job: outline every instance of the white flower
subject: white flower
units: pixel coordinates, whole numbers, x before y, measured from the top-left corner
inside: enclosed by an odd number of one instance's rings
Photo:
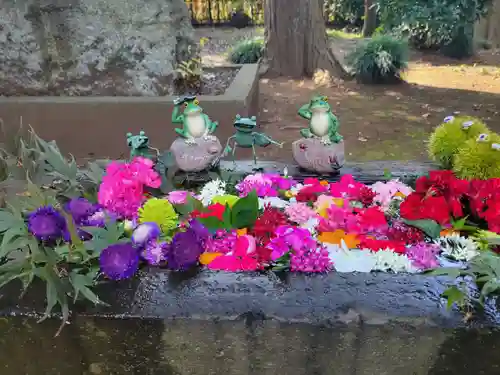
[[[443,122],[445,123],[450,122],[454,120],[454,116],[448,116],[444,118]]]
[[[286,167],[284,167],[283,174],[284,177],[288,177],[288,168]]]
[[[492,146],[492,149],[496,150],[500,150],[500,144],[498,143],[492,143],[491,148]]]
[[[386,272],[391,271],[395,273],[403,272],[414,273],[418,271],[412,264],[411,260],[405,255],[396,253],[391,249],[387,248],[387,249],[378,251],[373,253],[376,262],[374,270],[382,271]]]
[[[311,233],[314,237],[317,233],[316,229],[319,224],[319,219],[317,218],[312,218],[310,219],[301,225],[302,228],[307,229],[308,229],[310,233]]]
[[[478,142],[486,142],[489,138],[488,134],[484,133],[483,133],[479,135],[476,140]]]
[[[308,186],[309,185],[304,185],[300,183],[299,183],[294,186],[292,186],[290,190],[293,194],[294,195],[296,195],[300,190],[306,186]]]
[[[465,121],[467,122],[463,122],[462,127],[463,129],[467,129],[471,127],[474,123],[473,121]]]
[[[226,194],[226,182],[219,180],[221,179],[217,179],[208,182],[204,185],[197,197],[203,204],[204,206],[208,206],[211,202],[214,197]]]
[[[260,198],[259,196],[259,209],[263,209],[265,205],[269,204],[272,207],[282,209],[286,208],[289,204],[289,202],[278,197],[270,197]]]
[[[324,244],[329,253],[329,257],[333,264],[336,271],[341,273],[354,272],[370,272],[375,269],[376,261],[372,252],[368,250],[348,249],[346,243],[342,239],[341,245],[329,244]]]
[[[468,261],[478,255],[478,247],[476,243],[472,240],[468,238],[463,237],[457,234],[452,234],[452,235],[441,237],[434,241],[437,245],[441,246],[442,254],[448,257],[458,261]]]

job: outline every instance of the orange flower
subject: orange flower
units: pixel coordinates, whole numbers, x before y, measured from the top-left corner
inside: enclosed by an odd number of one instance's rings
[[[325,180],[321,180],[320,183],[320,185],[324,186],[328,186],[329,184],[329,182]]]
[[[460,232],[453,229],[445,229],[440,232],[440,236],[444,237],[449,236],[456,234],[460,234]]]
[[[223,255],[222,253],[209,252],[205,252],[200,255],[199,260],[200,264],[204,265],[208,265],[209,264],[216,258]]]
[[[406,195],[399,191],[393,195],[395,196],[393,197],[397,197],[404,198],[406,197]]]
[[[355,248],[359,245],[360,241],[355,234],[346,234],[345,231],[339,229],[333,232],[324,232],[319,235],[318,239],[320,242],[338,245],[341,245],[341,241],[344,240],[348,248]]]
[[[248,231],[247,228],[241,228],[243,229],[239,229],[236,231],[238,236],[242,236],[247,235]]]

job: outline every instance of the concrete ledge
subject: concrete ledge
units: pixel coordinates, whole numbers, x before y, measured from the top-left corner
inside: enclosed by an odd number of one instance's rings
[[[175,137],[174,126],[171,122],[172,101],[174,97],[16,97],[0,98],[0,117],[4,122],[8,131],[14,131],[18,129],[21,116],[25,125],[31,125],[42,138],[56,141],[62,151],[71,153],[78,158],[119,158],[128,153],[125,136],[128,131],[136,133],[143,129],[153,141],[153,146],[161,149],[168,148]],[[227,68],[241,68],[234,80],[223,95],[198,97],[206,113],[214,120],[219,121],[218,136],[223,143],[232,134],[234,117],[238,113],[244,116],[258,114],[258,64],[230,65]]]

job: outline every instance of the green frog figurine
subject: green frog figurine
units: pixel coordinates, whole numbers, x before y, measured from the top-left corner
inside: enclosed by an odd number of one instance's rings
[[[187,144],[193,145],[197,144],[197,139],[210,140],[214,138],[213,134],[218,126],[218,122],[216,121],[212,122],[199,105],[199,101],[196,99],[182,101],[178,99],[174,103],[174,108],[172,114],[172,122],[175,124],[182,124],[182,129],[176,128],[175,130],[178,135],[184,139]],[[185,107],[184,108],[181,114],[181,106]]]
[[[305,119],[309,120],[309,128],[303,129],[300,132],[304,138],[320,138],[322,143],[326,145],[330,145],[333,143],[340,143],[344,138],[338,133],[339,125],[338,119],[332,112],[326,96],[314,96],[309,103],[304,105],[299,109],[298,114]]]
[[[236,166],[235,157],[236,148],[252,148],[254,166],[256,169],[257,163],[257,159],[255,146],[266,147],[272,144],[276,145],[282,148],[283,144],[275,141],[265,134],[260,132],[255,131],[257,124],[257,120],[255,116],[247,118],[236,115],[236,117],[233,125],[235,129],[235,134],[228,138],[225,149],[225,154],[231,152],[233,164]],[[233,141],[233,147],[231,148],[229,144],[232,139]]]
[[[152,160],[151,148],[149,144],[149,139],[146,135],[144,131],[140,131],[138,135],[134,135],[130,132],[126,134],[127,144],[130,149],[130,160],[136,157],[144,157]]]

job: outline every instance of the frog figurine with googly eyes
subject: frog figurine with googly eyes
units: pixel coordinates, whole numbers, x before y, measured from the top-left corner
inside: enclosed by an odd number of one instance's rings
[[[138,135],[134,135],[130,132],[126,134],[127,144],[130,149],[130,160],[136,157],[144,157],[152,160],[151,148],[149,144],[149,140],[148,136],[146,136],[145,132],[141,130]]]
[[[185,140],[185,143],[192,145],[196,145],[201,137],[205,141],[213,139],[213,135],[218,125],[217,121],[211,121],[208,115],[204,113],[202,108],[199,104],[199,100],[191,96],[175,100],[172,115],[172,123],[177,124],[182,124],[182,129],[176,128],[175,130],[177,134]],[[183,107],[182,114],[181,111],[181,107]]]

